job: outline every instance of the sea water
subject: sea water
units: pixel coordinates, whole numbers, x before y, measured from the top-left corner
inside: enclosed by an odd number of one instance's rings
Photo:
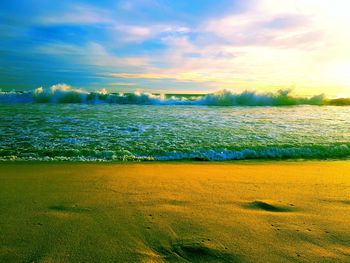
[[[54,100],[50,98],[36,101],[29,94],[3,93],[0,108],[0,160],[89,161],[98,161],[195,160],[217,161],[251,159],[333,159],[348,158],[350,154],[350,107],[341,106],[313,105],[316,103],[298,103],[275,105],[265,98],[265,103],[235,104],[226,99],[221,103],[208,103],[209,99],[204,97],[196,98],[189,97],[183,98],[163,97],[137,94],[131,99],[119,94],[114,97],[124,97],[124,101],[106,101],[106,96],[99,100],[87,101],[70,95],[66,101]],[[206,99],[207,103],[202,103]]]

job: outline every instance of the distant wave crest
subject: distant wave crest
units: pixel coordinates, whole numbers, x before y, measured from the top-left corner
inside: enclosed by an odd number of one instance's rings
[[[105,90],[90,92],[80,89],[76,89],[64,84],[57,84],[48,89],[40,87],[32,91],[18,92],[14,91],[8,92],[0,91],[0,103],[70,103],[93,104],[130,104],[153,105],[197,105],[220,106],[273,106],[296,105],[350,105],[350,98],[328,100],[324,95],[319,95],[307,98],[305,97],[298,97],[291,95],[290,90],[281,90],[275,93],[268,93],[262,94],[252,91],[245,91],[241,93],[236,93],[230,90],[221,90],[217,92],[203,95],[179,95],[157,94],[139,92],[129,93],[109,93]]]

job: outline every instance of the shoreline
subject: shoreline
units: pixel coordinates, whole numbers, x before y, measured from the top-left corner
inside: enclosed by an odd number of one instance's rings
[[[68,165],[72,164],[81,165],[89,164],[112,165],[118,165],[141,164],[199,164],[238,164],[277,164],[289,164],[293,163],[297,164],[308,163],[345,163],[350,162],[350,158],[345,158],[341,159],[336,159],[241,159],[235,160],[215,161],[183,159],[181,160],[167,160],[163,161],[157,160],[128,161],[105,161],[107,160],[99,161],[72,161],[62,160],[64,161],[57,160],[53,161],[35,160],[0,160],[0,167],[3,163],[4,165],[11,164],[57,164]]]

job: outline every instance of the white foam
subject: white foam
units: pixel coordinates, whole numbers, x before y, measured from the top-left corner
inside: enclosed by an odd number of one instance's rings
[[[95,92],[90,92],[80,89],[76,89],[64,84],[57,84],[48,89],[40,87],[33,91],[23,92],[0,92],[0,103],[27,103],[31,102],[40,103],[72,103],[95,104],[107,103],[112,104],[170,105],[198,105],[221,106],[272,106],[295,105],[322,105],[326,104],[327,100],[323,95],[314,96],[310,98],[298,97],[291,96],[290,91],[281,90],[275,93],[260,94],[253,91],[247,91],[240,93],[236,93],[230,90],[223,90],[210,94],[187,97],[183,95],[167,97],[165,94],[157,94],[138,92],[123,94],[108,93],[106,89]]]

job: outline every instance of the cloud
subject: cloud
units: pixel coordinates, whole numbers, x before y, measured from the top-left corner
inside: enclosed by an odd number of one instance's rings
[[[111,13],[108,9],[100,8],[95,7],[97,6],[93,6],[82,4],[71,4],[64,7],[64,9],[39,16],[36,20],[36,22],[42,24],[46,25],[67,24],[73,24],[86,25],[93,24],[91,25],[102,24],[106,24],[115,23]]]
[[[117,33],[121,34],[118,37],[119,42],[132,42],[141,43],[147,40],[151,39],[155,39],[161,37],[165,35],[184,34],[189,32],[191,30],[187,27],[178,25],[164,24],[137,25],[121,24],[116,24],[113,28],[113,33]]]
[[[254,7],[245,13],[239,14],[234,14],[223,18],[210,20],[202,26],[201,30],[205,32],[209,32],[218,36],[224,42],[234,46],[270,46],[289,47],[292,45],[299,45],[300,41],[296,40],[305,39],[301,44],[305,44],[305,40],[309,40],[308,45],[320,40],[318,33],[320,29],[312,25],[311,18],[298,12],[294,13],[289,10],[282,10],[274,12],[260,6],[261,7]],[[309,36],[313,36],[313,38],[307,37]]]
[[[173,74],[169,73],[168,74],[166,70],[159,69],[155,69],[152,71],[159,71],[159,73],[106,73],[100,74],[101,76],[110,77],[120,78],[131,79],[141,79],[162,80],[168,80],[166,79],[188,82],[205,82],[210,80],[200,79],[196,78],[196,77],[191,75],[191,73],[183,73]]]
[[[39,46],[32,51],[36,52],[36,53],[48,55],[61,59],[68,61],[73,64],[81,64],[89,66],[123,68],[143,68],[148,66],[150,62],[150,58],[139,56],[131,57],[133,56],[119,56],[114,54],[110,52],[102,45],[98,43],[94,42],[90,42],[83,46],[74,45],[62,43],[52,43],[46,44]]]
[[[180,34],[189,32],[189,28],[179,23],[170,23],[148,22],[138,23],[130,19],[125,19],[125,17],[118,16],[118,13],[112,12],[111,9],[98,7],[91,5],[76,3],[64,6],[62,9],[39,16],[34,20],[36,24],[47,26],[62,25],[81,25],[94,27],[98,26],[110,36],[112,41],[121,43],[128,42],[134,42],[138,43],[150,39],[155,38],[162,34]],[[136,2],[123,1],[125,2],[120,2],[118,7],[126,11],[135,9]],[[138,0],[140,5],[154,5],[156,2],[145,0]]]
[[[110,86],[135,86],[139,84],[135,83],[132,83],[118,82],[115,82],[107,84]]]

